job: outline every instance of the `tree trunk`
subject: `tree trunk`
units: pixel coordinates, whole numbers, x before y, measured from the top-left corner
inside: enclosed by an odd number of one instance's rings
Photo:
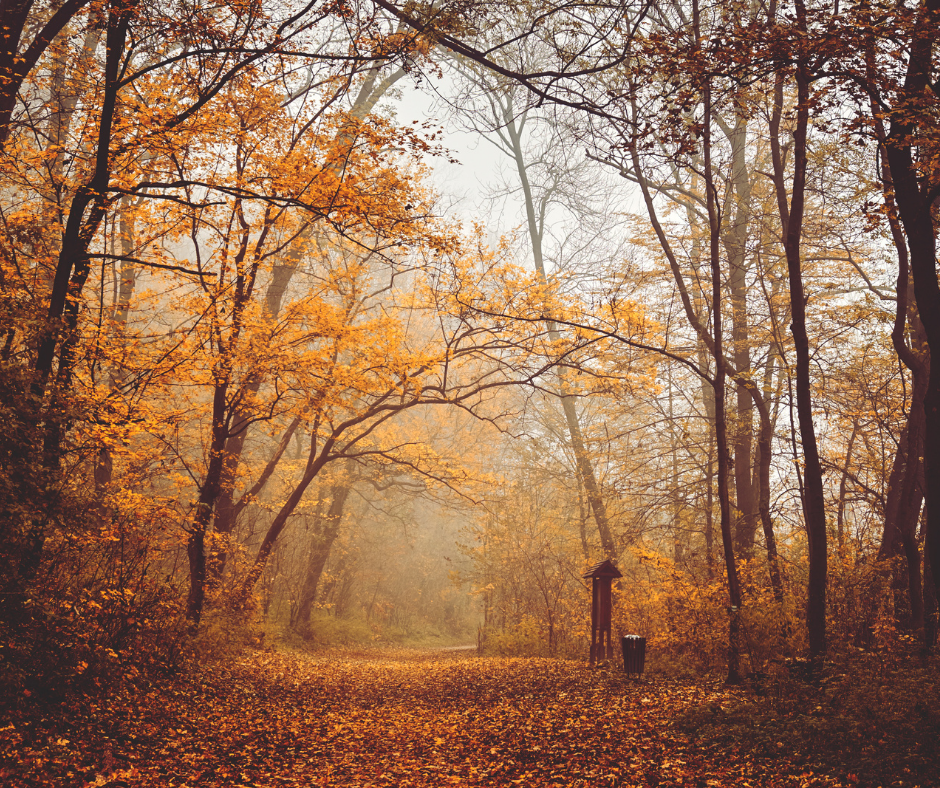
[[[244,497],[236,503],[235,493],[241,461],[252,415],[249,411],[241,409],[234,414],[231,434],[227,441],[219,499],[216,507],[213,528],[217,536],[215,549],[209,559],[209,582],[216,585],[220,582],[226,565],[230,541],[239,515],[249,499]],[[285,293],[302,261],[301,254],[302,244],[314,234],[314,226],[308,225],[295,244],[288,249],[279,263],[273,266],[271,280],[265,294],[265,313],[268,319],[274,321],[278,318]],[[405,73],[401,68],[395,69],[376,85],[381,68],[372,69],[357,95],[350,112],[355,119],[362,120],[373,110],[376,104]],[[249,400],[258,392],[264,381],[256,375],[245,388]],[[348,128],[344,138],[341,130],[341,144],[351,144]],[[292,434],[297,427],[296,423],[288,430]],[[260,487],[255,485],[253,494],[260,492]],[[274,462],[280,459],[281,453],[277,453]],[[269,473],[262,478],[267,481]]]
[[[319,452],[317,441],[312,439],[305,468],[302,477],[278,511],[268,528],[256,555],[253,565],[243,580],[234,600],[235,605],[246,605],[275,543],[286,526],[289,519],[302,499],[308,487],[327,463],[336,457],[331,453],[336,444],[335,435],[327,439]],[[351,460],[347,460],[347,466],[351,467]]]
[[[121,87],[118,74],[130,21],[136,10],[136,1],[109,12],[107,24],[105,64],[105,88],[100,112],[94,171],[91,179],[77,190],[71,204],[54,276],[47,315],[34,365],[38,376],[33,388],[37,398],[41,400],[56,360],[56,348],[59,347],[56,379],[47,409],[43,454],[46,467],[53,468],[58,465],[61,440],[65,431],[64,396],[71,388],[74,359],[78,338],[76,334],[82,292],[90,271],[88,248],[107,210],[109,203],[107,193],[112,167],[110,148],[118,95]]]
[[[716,575],[716,565],[714,549],[714,526],[713,519],[714,497],[714,452],[715,442],[714,421],[709,422],[709,436],[706,465],[706,470],[704,482],[706,486],[705,519],[704,536],[706,555],[707,578],[711,581]]]
[[[31,391],[24,404],[29,410],[27,433],[37,435],[36,442],[41,444],[41,464],[44,470],[55,472],[59,467],[62,441],[67,427],[66,396],[71,388],[81,294],[90,271],[88,247],[108,208],[106,192],[111,173],[110,146],[119,87],[118,72],[130,20],[136,10],[136,0],[132,0],[119,8],[110,10],[107,22],[104,93],[100,111],[97,147],[92,178],[77,189],[71,203],[58,257],[45,320],[40,332]],[[46,539],[47,516],[37,511],[25,526],[25,548],[19,558],[16,574],[24,584],[33,577],[39,566]],[[0,132],[6,133],[8,118],[0,117]],[[56,365],[58,347],[58,364],[55,381],[50,387],[49,380]],[[5,6],[0,18],[8,11]],[[0,62],[0,82],[3,76]]]
[[[685,556],[685,542],[683,538],[684,530],[681,525],[681,518],[683,510],[682,500],[680,494],[680,481],[678,455],[679,448],[675,422],[674,409],[673,384],[671,374],[671,367],[669,367],[670,372],[667,379],[667,384],[669,388],[668,397],[668,415],[670,422],[671,494],[671,515],[673,538],[673,563],[677,568],[683,563]]]
[[[586,562],[590,562],[590,549],[587,537],[587,517],[588,515],[583,488],[583,484],[579,469],[576,469],[576,473],[578,496],[578,514],[579,534],[583,557]]]
[[[904,85],[899,98],[899,108],[891,114],[890,130],[885,145],[898,213],[906,235],[917,310],[924,328],[931,359],[940,357],[940,285],[937,278],[935,229],[932,212],[937,184],[935,171],[929,167],[921,177],[920,164],[914,160],[914,147],[920,144],[921,111],[927,112],[924,101],[935,107],[936,99],[927,98],[931,88],[934,43],[936,38],[935,18],[940,8],[940,0],[925,0],[912,23],[911,45]],[[926,501],[926,525],[925,550],[934,584],[940,576],[940,364],[931,362],[924,397],[924,490]]]
[[[602,493],[596,477],[594,467],[586,448],[573,396],[567,393],[566,383],[562,379],[559,384],[559,393],[577,466],[598,530],[603,550],[607,559],[616,562],[618,553],[610,525]],[[542,241],[544,228],[536,214],[535,205],[524,159],[520,131],[516,125],[516,121],[509,106],[505,114],[506,130],[510,140],[524,197],[528,228],[534,263],[539,279],[544,284],[548,282],[543,256]],[[560,336],[556,324],[550,319],[547,323],[550,339],[558,343]]]
[[[332,546],[339,534],[344,509],[352,484],[347,481],[339,485],[333,486],[331,492],[332,500],[326,515],[317,519],[312,540],[311,552],[307,564],[296,615],[290,626],[299,634],[304,635],[308,632],[310,616],[322,573],[330,554]]]
[[[796,120],[793,137],[793,152],[794,164],[789,204],[787,206],[786,179],[780,149],[779,130],[783,99],[783,73],[778,71],[775,88],[774,108],[770,134],[775,186],[783,231],[787,264],[793,339],[796,357],[796,391],[797,413],[803,452],[803,513],[808,542],[809,570],[807,617],[810,656],[815,659],[826,653],[826,588],[828,568],[826,521],[822,470],[813,422],[809,340],[806,327],[806,297],[802,279],[801,242],[804,207],[807,159],[807,135],[809,115],[809,76],[806,63],[807,55],[801,51],[798,55],[795,70],[797,94]],[[804,39],[808,39],[805,3],[801,0],[796,0],[797,25]]]
[[[255,483],[236,502],[234,495],[237,468],[241,458],[247,427],[243,426],[238,441],[233,441],[233,436],[229,436],[226,442],[220,480],[220,492],[215,509],[215,518],[213,524],[217,545],[207,558],[207,581],[212,589],[218,587],[221,583],[227,559],[231,536],[238,517],[244,509],[254,501],[261,492],[272,475],[303,420],[301,416],[296,416],[287,427],[278,444]]]
[[[910,410],[907,423],[900,438],[889,478],[889,486],[886,500],[884,529],[878,559],[889,561],[904,554],[906,566],[903,575],[895,577],[895,588],[907,591],[910,616],[904,623],[916,630],[923,627],[924,615],[920,552],[916,534],[924,493],[921,483],[922,461],[924,446],[925,417],[923,403],[927,387],[927,377],[920,371],[914,371]]]
[[[132,255],[135,244],[135,225],[129,198],[125,197],[121,202],[119,219],[121,254],[125,258],[121,264],[119,285],[116,300],[111,309],[112,321],[111,332],[122,339],[125,337],[131,302],[136,286],[136,265],[128,259]],[[100,447],[95,465],[96,496],[101,500],[111,485],[113,470],[113,463],[109,446],[105,443]],[[109,371],[111,393],[115,391],[123,382],[125,376],[122,367],[116,366]]]
[[[739,684],[742,679],[740,663],[741,645],[741,620],[742,598],[735,557],[729,489],[730,463],[725,406],[726,364],[723,341],[722,284],[720,261],[720,242],[721,220],[717,205],[716,192],[711,169],[711,137],[712,109],[710,80],[706,76],[703,87],[703,118],[702,145],[706,199],[709,227],[709,257],[711,277],[712,313],[712,325],[715,365],[714,385],[717,462],[717,488],[721,518],[721,530],[729,597],[729,632],[727,685]],[[693,31],[696,43],[700,41],[699,10],[698,0],[693,0]]]
[[[845,512],[846,506],[847,484],[850,473],[850,467],[853,449],[859,426],[857,417],[853,421],[852,431],[847,444],[843,470],[840,481],[838,499],[836,528],[837,546],[840,559],[845,557]]]
[[[888,221],[898,258],[897,295],[895,321],[892,333],[892,342],[900,360],[911,371],[912,387],[908,418],[901,435],[890,474],[885,509],[885,525],[878,559],[892,559],[904,552],[908,571],[902,576],[896,567],[892,567],[893,587],[907,590],[910,615],[908,623],[913,629],[922,629],[925,619],[923,580],[921,573],[921,557],[916,535],[924,493],[922,480],[925,424],[924,400],[929,380],[930,356],[926,334],[917,309],[910,272],[910,257],[895,198],[895,186],[890,167],[886,133],[883,120],[878,116],[875,127],[880,146],[881,176]],[[866,54],[866,65],[870,75],[875,69],[874,45],[870,41]],[[907,343],[908,325],[910,329],[910,347]]]
[[[198,628],[205,603],[206,589],[206,539],[215,504],[219,494],[224,457],[224,448],[227,437],[226,402],[228,388],[225,375],[214,391],[210,441],[207,467],[193,511],[187,548],[190,576],[190,586],[187,604],[187,617],[194,629]]]
[[[760,427],[759,431],[756,458],[758,465],[758,511],[764,537],[770,577],[775,599],[781,606],[784,600],[783,587],[778,554],[770,509],[770,488],[771,446],[773,435],[773,425],[768,407],[753,381],[748,381],[741,388],[749,392],[758,411]]]
[[[747,242],[751,192],[750,176],[745,161],[747,119],[742,110],[744,104],[736,102],[735,126],[727,134],[731,146],[732,182],[734,195],[734,216],[724,237],[724,244],[728,254],[729,274],[728,280],[732,311],[732,341],[731,356],[736,370],[744,372],[751,368],[750,342],[747,312]],[[752,554],[756,535],[758,507],[752,483],[752,464],[753,409],[752,396],[744,387],[738,386],[736,396],[736,417],[734,421],[734,478],[737,508],[737,519],[735,525],[735,546],[738,554],[747,558]],[[730,204],[731,189],[727,197]]]

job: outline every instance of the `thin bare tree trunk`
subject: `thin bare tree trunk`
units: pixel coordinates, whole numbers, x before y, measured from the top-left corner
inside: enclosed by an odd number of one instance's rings
[[[731,145],[732,183],[734,195],[734,216],[724,237],[724,244],[728,254],[729,274],[728,279],[732,310],[732,347],[730,353],[737,371],[749,370],[751,365],[749,332],[747,312],[747,240],[750,212],[751,182],[745,159],[747,120],[742,103],[736,103],[735,125],[726,132]],[[736,394],[736,414],[734,422],[734,479],[738,514],[735,526],[735,542],[737,553],[746,557],[752,554],[756,533],[758,508],[752,483],[753,402],[751,393],[739,384]],[[729,189],[728,202],[732,198]]]
[[[703,92],[704,96],[702,144],[710,242],[709,254],[712,286],[712,327],[714,342],[715,374],[714,378],[716,446],[717,452],[717,481],[723,550],[729,594],[729,632],[727,685],[739,684],[741,680],[740,653],[742,595],[735,559],[729,490],[730,462],[726,423],[725,402],[726,364],[723,345],[722,287],[720,261],[720,231],[721,223],[711,171],[711,85],[706,77]],[[693,0],[694,29],[697,40],[699,10],[697,0]]]
[[[795,76],[797,91],[797,105],[792,147],[794,163],[789,206],[779,138],[783,99],[783,71],[777,72],[770,137],[774,171],[774,180],[785,243],[790,296],[791,326],[796,357],[796,393],[797,413],[803,452],[803,511],[808,540],[809,572],[807,615],[810,655],[815,659],[826,653],[826,586],[828,570],[826,519],[822,470],[813,422],[809,340],[806,327],[806,299],[802,275],[801,246],[807,163],[807,136],[809,116],[809,75],[807,67],[807,54],[800,52],[797,57]],[[804,40],[808,40],[806,8],[803,0],[796,0],[796,20]]]
[[[586,448],[574,397],[568,393],[564,380],[559,381],[559,393],[573,451],[578,469],[598,530],[603,550],[609,560],[616,561],[618,553],[610,525],[606,507],[590,456]],[[542,240],[544,228],[536,215],[535,204],[523,154],[521,135],[512,112],[507,109],[505,115],[506,131],[510,140],[524,197],[528,229],[535,267],[540,280],[547,284],[547,276],[543,256]],[[549,320],[547,324],[550,338],[554,343],[560,340],[560,334],[555,323]]]

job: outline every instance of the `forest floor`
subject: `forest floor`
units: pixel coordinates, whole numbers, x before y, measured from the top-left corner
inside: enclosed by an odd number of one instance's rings
[[[589,669],[584,663],[558,660],[477,658],[464,650],[444,652],[333,652],[319,655],[261,652],[131,692],[119,692],[52,704],[26,698],[18,703],[15,718],[0,719],[0,784],[7,786],[253,786],[654,786],[787,788],[799,786],[940,786],[940,760],[934,747],[940,730],[934,668],[929,686],[912,689],[909,708],[891,708],[904,701],[862,688],[857,678],[830,676],[804,692],[782,685],[730,689],[715,681],[631,677],[611,668]],[[895,683],[882,669],[883,687]]]

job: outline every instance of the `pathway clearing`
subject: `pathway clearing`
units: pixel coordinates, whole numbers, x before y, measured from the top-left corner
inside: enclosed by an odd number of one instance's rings
[[[319,657],[259,652],[228,666],[208,668],[197,677],[121,700],[101,698],[77,715],[71,734],[49,728],[46,741],[39,720],[30,729],[0,732],[0,782],[6,785],[207,787],[330,786],[656,786],[785,788],[854,785],[853,781],[809,773],[791,764],[785,752],[774,758],[751,759],[735,746],[696,741],[675,724],[693,710],[724,708],[743,699],[716,684],[634,679],[614,670],[592,670],[578,662],[536,659],[458,658],[433,652],[402,652],[381,656],[351,653]],[[18,765],[11,764],[11,744],[18,753]]]

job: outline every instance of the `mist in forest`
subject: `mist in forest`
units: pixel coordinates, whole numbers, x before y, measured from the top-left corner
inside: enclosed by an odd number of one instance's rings
[[[727,2],[636,0],[609,3],[353,0],[5,0],[0,7],[0,783],[15,785],[602,785],[937,786],[940,685],[936,669],[940,564],[940,362],[940,282],[937,271],[940,117],[938,0]]]
[[[160,666],[237,644],[281,648],[475,647],[480,655],[584,658],[592,638],[589,568],[607,559],[624,577],[614,586],[614,638],[633,633],[657,642],[659,664],[683,673],[721,672],[732,686],[787,660],[911,643],[934,648],[940,539],[938,385],[928,354],[940,344],[940,295],[935,268],[934,31],[924,9],[667,3],[565,6],[345,4],[67,3],[58,8],[28,1],[4,7],[0,78],[0,311],[3,624],[15,673],[40,683],[113,671],[139,653]]]

